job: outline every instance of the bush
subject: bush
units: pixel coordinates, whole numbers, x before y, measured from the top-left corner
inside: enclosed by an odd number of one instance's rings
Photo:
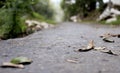
[[[4,39],[11,38],[13,38],[19,36],[19,34],[23,33],[24,32],[26,27],[25,28],[24,21],[22,18],[23,14],[30,8],[24,9],[24,8],[29,6],[25,5],[22,5],[23,1],[21,0],[22,1],[14,0],[10,1],[12,0],[8,0],[7,2],[6,0],[4,7],[0,9],[0,29],[1,27],[0,32],[1,32],[0,37]]]
[[[37,0],[39,1],[37,3],[33,5],[33,9],[35,13],[36,12],[41,15],[48,19],[53,19],[54,12],[52,8],[51,8],[49,4],[49,0],[43,0],[45,1],[41,0]]]
[[[16,35],[18,35],[25,31],[26,27],[24,24],[24,20],[21,18],[19,17],[21,16],[14,16],[16,17],[13,16],[14,14],[12,10],[10,9],[0,9],[1,13],[0,11],[0,18],[1,16],[0,21],[0,34],[1,38],[5,39],[8,38],[13,38],[18,36]]]
[[[1,9],[0,7],[0,37],[4,39],[10,38],[14,38],[20,36],[18,35],[24,34],[25,31],[26,33],[26,28],[27,28],[25,24],[25,20],[29,18],[36,19],[42,21],[44,21],[50,23],[54,23],[53,19],[52,21],[53,12],[49,5],[48,4],[49,1],[48,0],[42,1],[44,0],[7,0],[2,7]]]

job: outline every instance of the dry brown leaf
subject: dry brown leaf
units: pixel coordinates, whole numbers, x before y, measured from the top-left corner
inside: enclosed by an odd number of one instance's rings
[[[2,65],[2,67],[6,67],[17,68],[24,68],[24,65],[20,64],[15,64],[7,62],[4,62]]]
[[[120,34],[112,34],[109,33],[105,34],[99,37],[104,38],[116,37],[120,38]]]
[[[91,40],[88,45],[87,48],[78,49],[79,52],[86,52],[91,50],[95,50],[100,51],[104,53],[106,53],[117,56],[118,55],[114,53],[110,50],[106,49],[106,47],[96,47],[94,46],[94,42],[95,41]],[[105,39],[106,42],[113,42],[115,41],[107,40]]]
[[[119,39],[120,35],[120,34],[109,34],[113,37],[118,37]]]
[[[87,48],[88,49],[93,49],[94,47],[94,42],[95,41],[91,40],[88,45]]]
[[[96,47],[93,49],[101,52],[106,53],[113,55],[116,55],[117,57],[117,54],[113,53],[112,50],[110,50],[105,47]]]
[[[103,41],[111,43],[114,43],[115,41],[107,38],[103,38]]]
[[[79,52],[86,52],[92,50],[91,48],[87,49],[88,48],[81,48],[83,49],[78,49]]]
[[[106,49],[106,47],[95,47],[94,50],[102,50]]]
[[[112,50],[106,49],[102,49],[104,50],[100,50],[101,52],[106,53],[117,56],[119,55],[115,54]]]
[[[77,63],[77,61],[75,60],[68,59],[65,61],[73,63]]]
[[[111,50],[105,48],[107,47],[96,47],[93,49],[79,49],[78,51],[82,52],[86,52],[92,50],[100,51],[101,52],[113,55],[118,56],[118,54],[116,54]]]
[[[91,40],[86,48],[78,49],[79,52],[84,52],[89,51],[93,49],[94,49],[94,42],[95,41]]]
[[[106,34],[105,34],[99,37],[103,38],[103,41],[111,43],[114,43],[115,41],[109,38],[112,37],[118,37],[119,39],[120,35],[120,34],[112,34],[108,33]]]
[[[102,38],[107,38],[112,37],[110,33],[107,33],[100,36]]]

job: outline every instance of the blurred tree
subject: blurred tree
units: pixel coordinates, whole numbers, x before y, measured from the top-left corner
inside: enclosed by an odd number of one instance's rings
[[[37,0],[39,1],[35,4],[33,6],[34,11],[44,16],[46,17],[44,18],[47,18],[52,19],[53,17],[54,12],[50,6],[49,4],[49,0],[43,0],[45,1],[41,0]]]
[[[61,3],[63,10],[64,8],[65,13],[69,15],[70,16],[66,16],[69,17],[73,15],[77,15],[77,14],[82,18],[84,18],[88,16],[90,12],[94,11],[95,9],[96,11],[96,4],[98,1],[99,5],[99,10],[102,11],[103,10],[103,6],[104,6],[103,0],[75,0],[76,2],[72,4],[71,2],[70,4],[70,1],[71,0],[63,0],[62,5]],[[67,1],[68,1],[69,1],[68,3]]]
[[[3,5],[4,7],[4,4],[6,0],[0,0],[0,9]]]
[[[105,9],[105,5],[103,1],[104,0],[97,0],[97,1],[99,4],[99,11],[101,12]]]

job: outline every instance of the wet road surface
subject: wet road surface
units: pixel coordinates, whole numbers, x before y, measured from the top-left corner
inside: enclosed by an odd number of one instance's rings
[[[67,23],[62,23],[53,28],[48,29],[40,31],[23,38],[19,38],[15,39],[4,40],[0,41],[0,65],[1,63],[10,61],[10,59],[19,56],[23,56],[31,58],[33,61],[34,62],[29,65],[26,65],[24,69],[10,68],[0,68],[0,73],[120,73],[120,39],[118,38],[113,38],[115,41],[115,43],[107,43],[103,41],[102,40],[99,36],[105,33],[111,33],[116,34],[120,33],[120,27],[107,26],[101,25],[88,24],[84,24],[65,22]],[[111,50],[115,52],[119,56],[116,56],[104,53],[97,51],[93,51],[93,50],[86,52],[77,52],[73,51],[87,45],[90,40],[94,40],[96,46],[102,46],[106,47]],[[66,60],[76,60],[76,62],[74,63],[69,62]]]

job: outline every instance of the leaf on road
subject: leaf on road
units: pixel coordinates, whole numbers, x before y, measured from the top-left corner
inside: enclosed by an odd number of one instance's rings
[[[86,52],[91,50],[93,49],[88,48],[90,49],[84,48],[80,49],[77,50],[80,52]]]
[[[99,51],[102,51],[100,52],[107,53],[112,55],[119,56],[117,54],[113,53],[113,51],[112,50],[104,49]]]
[[[68,59],[65,61],[72,63],[77,63],[77,61],[75,60]]]
[[[93,49],[101,52],[106,53],[113,55],[116,55],[117,57],[117,54],[113,53],[112,50],[110,50],[105,47],[96,47]]]
[[[107,34],[103,34],[103,35],[99,37],[103,38],[103,41],[111,43],[114,43],[114,40],[111,40],[110,37],[115,37],[117,36],[109,33],[105,33]]]
[[[112,37],[110,33],[107,33],[100,36],[102,38],[107,38]]]
[[[87,48],[88,49],[93,49],[94,47],[94,42],[95,41],[91,40],[88,45]]]
[[[15,57],[17,58],[13,58],[11,61],[11,63],[18,64],[28,64],[32,63],[32,60],[28,59],[30,58],[24,57]]]
[[[13,68],[24,68],[24,65],[20,64],[15,64],[7,62],[4,62],[1,66],[1,67],[6,68],[8,67]]]
[[[120,38],[120,34],[109,34],[113,37],[117,37]]]
[[[112,34],[109,33],[105,34],[99,37],[103,38],[103,41],[107,42],[114,43],[114,40],[111,40],[110,37],[116,37],[120,38],[120,34]]]
[[[79,52],[84,52],[89,51],[93,49],[94,49],[94,42],[95,41],[91,40],[86,48],[78,49]]]
[[[95,47],[94,44],[93,40],[91,40],[87,47],[87,48],[78,49],[79,52],[86,52],[92,50],[100,51],[101,52],[113,55],[117,56],[118,55],[114,53],[110,50],[106,49],[106,47]]]
[[[106,47],[95,47],[94,50],[102,50],[106,49]]]
[[[103,41],[111,43],[114,43],[115,41],[107,38],[103,38]]]

